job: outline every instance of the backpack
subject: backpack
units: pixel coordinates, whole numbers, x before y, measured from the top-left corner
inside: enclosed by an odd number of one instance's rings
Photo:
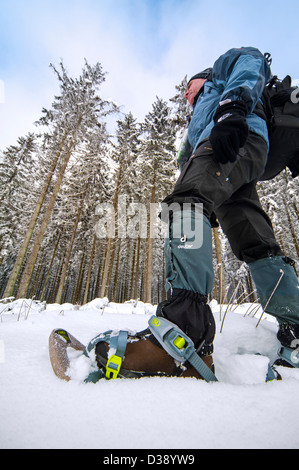
[[[261,99],[262,103],[258,104],[254,112],[265,119],[267,123],[269,138],[269,151],[267,164],[264,173],[260,179],[262,181],[269,180],[273,178],[288,166],[294,178],[299,175],[299,88],[291,86],[291,77],[287,76],[282,80],[278,80],[277,76],[274,76],[265,86]]]

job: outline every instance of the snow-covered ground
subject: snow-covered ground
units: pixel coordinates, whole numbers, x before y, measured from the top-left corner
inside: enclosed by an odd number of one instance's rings
[[[121,304],[109,303],[104,299],[96,299],[87,305],[79,307],[70,304],[45,306],[38,302],[18,300],[8,305],[0,304],[0,421],[0,448],[7,449],[23,448],[132,449],[279,448],[299,448],[298,426],[299,412],[297,401],[299,386],[299,369],[278,368],[284,380],[265,383],[267,360],[255,352],[274,357],[279,345],[276,337],[277,323],[265,316],[256,329],[260,311],[253,318],[254,306],[245,304],[228,311],[220,333],[226,307],[211,303],[217,325],[214,359],[218,383],[208,383],[191,378],[156,378],[102,380],[95,384],[85,384],[78,381],[64,382],[55,376],[50,365],[48,351],[48,338],[52,330],[58,327],[65,328],[82,342],[86,343],[98,333],[111,329],[128,329],[137,331],[146,328],[149,317],[155,313],[155,307],[141,302]]]

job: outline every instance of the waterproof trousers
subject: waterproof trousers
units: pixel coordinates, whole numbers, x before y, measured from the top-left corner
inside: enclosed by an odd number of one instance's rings
[[[260,260],[265,260],[262,264],[267,266],[269,260],[274,257],[278,261],[285,256],[275,238],[271,222],[261,205],[255,185],[263,173],[267,159],[267,145],[260,136],[250,133],[245,146],[241,148],[236,161],[220,164],[214,159],[212,147],[208,141],[203,142],[184,166],[172,193],[164,199],[163,203],[170,207],[181,206],[181,219],[190,218],[194,227],[201,227],[202,243],[188,243],[188,239],[192,239],[193,232],[188,234],[183,226],[189,224],[181,224],[181,234],[177,229],[180,218],[175,212],[169,218],[169,237],[166,241],[165,248],[166,270],[166,288],[169,300],[182,289],[206,296],[211,292],[213,283],[211,227],[210,222],[215,214],[231,246],[232,250],[238,259],[247,263],[251,269],[262,304],[266,305],[270,286],[275,286],[281,266],[280,262],[273,263],[267,268],[268,278],[267,289],[263,296],[263,278],[257,274],[260,266],[255,264]],[[282,312],[287,310],[289,296],[294,297],[294,306],[298,297],[298,281],[293,268],[288,266],[285,281],[290,275],[292,287],[281,298],[285,306],[278,311],[273,307],[270,313],[284,322]],[[299,310],[297,306],[291,316],[293,322],[299,323]],[[283,293],[283,283],[277,293]],[[182,303],[181,309],[187,314]],[[287,316],[284,321],[290,321]],[[275,296],[271,303],[274,305]]]
[[[270,256],[283,255],[274,235],[271,222],[260,203],[256,188],[256,184],[263,172],[267,161],[267,146],[264,140],[254,133],[250,133],[245,146],[240,149],[239,156],[235,162],[219,163],[214,159],[212,149],[209,141],[202,143],[191,158],[185,165],[173,191],[163,202],[169,204],[176,202],[181,204],[186,203],[201,203],[203,207],[203,213],[208,219],[212,218],[214,213],[230,243],[232,249],[237,258],[248,263]]]

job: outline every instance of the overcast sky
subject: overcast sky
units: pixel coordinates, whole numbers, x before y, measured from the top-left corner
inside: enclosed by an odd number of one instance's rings
[[[72,76],[79,76],[85,58],[92,65],[99,61],[107,74],[106,80],[101,89],[101,97],[110,98],[122,106],[125,113],[131,112],[140,122],[150,110],[156,96],[167,100],[175,94],[175,85],[179,84],[186,74],[190,76],[213,64],[217,57],[232,47],[255,46],[263,52],[270,51],[273,57],[272,72],[283,78],[287,74],[299,80],[298,41],[298,1],[289,0],[285,5],[279,0],[102,0],[0,0],[0,150],[16,143],[17,138],[34,130],[33,122],[39,118],[43,107],[50,107],[54,97],[58,92],[58,82],[49,64],[58,65],[61,58]]]

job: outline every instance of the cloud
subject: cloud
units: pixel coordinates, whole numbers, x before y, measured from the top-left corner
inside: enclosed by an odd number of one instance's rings
[[[164,28],[167,23],[167,16],[165,10],[157,15],[152,14],[154,2],[103,1],[70,2],[65,0],[61,2],[43,2],[42,10],[34,0],[20,4],[20,9],[15,9],[9,21],[17,26],[16,34],[8,33],[7,39],[12,47],[12,54],[6,77],[6,104],[0,108],[0,123],[3,131],[0,142],[0,149],[15,142],[17,137],[33,129],[32,124],[39,117],[42,107],[49,107],[58,88],[53,72],[48,68],[50,61],[56,65],[62,59],[71,76],[79,76],[85,57],[91,65],[99,61],[107,73],[106,81],[101,88],[104,99],[110,97],[120,105],[124,105],[124,113],[131,111],[138,120],[142,120],[145,114],[150,111],[156,96],[167,98],[173,96],[176,84],[183,78],[186,72],[169,60],[168,55],[172,39]],[[22,25],[26,25],[25,34]]]
[[[213,63],[219,55],[231,47],[254,45],[264,51],[271,51],[277,75],[289,73],[295,78],[299,76],[294,45],[297,32],[296,16],[288,15],[288,20],[282,24],[279,12],[273,7],[271,13],[265,13],[261,1],[244,2],[235,0],[222,1],[214,0],[213,5],[202,0],[83,0],[26,0],[11,0],[3,5],[0,21],[1,45],[4,52],[0,77],[5,87],[5,103],[0,103],[0,148],[13,144],[19,135],[23,135],[40,115],[41,107],[49,107],[58,89],[57,79],[47,65],[51,62],[57,66],[61,57],[71,76],[79,76],[85,57],[91,65],[99,61],[108,74],[101,90],[103,98],[111,98],[120,105],[124,105],[124,112],[131,112],[140,121],[150,110],[156,96],[167,100],[175,94],[175,85],[179,84],[185,75],[190,76]],[[285,41],[273,41],[274,33],[279,30],[281,38],[286,37]],[[257,21],[257,14],[268,21]],[[289,11],[293,10],[291,0]]]

